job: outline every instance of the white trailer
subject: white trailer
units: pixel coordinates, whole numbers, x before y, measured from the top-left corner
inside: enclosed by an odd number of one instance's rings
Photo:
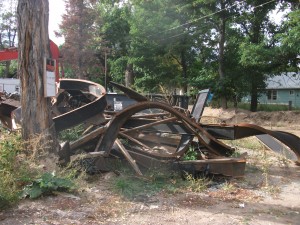
[[[0,78],[0,92],[13,93],[20,93],[20,81],[19,79],[7,78]]]

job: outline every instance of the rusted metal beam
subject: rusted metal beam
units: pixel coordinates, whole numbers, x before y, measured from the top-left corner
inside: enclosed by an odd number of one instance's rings
[[[86,104],[71,111],[55,117],[53,119],[55,126],[56,130],[59,131],[75,126],[96,115],[104,112],[107,102],[106,103],[105,92],[106,94],[104,87],[96,83],[90,81],[77,79],[60,79],[60,88],[66,90],[70,92],[74,91],[78,92],[79,91],[94,96],[95,100],[91,101],[92,102]]]
[[[107,151],[109,152],[113,144],[113,142],[116,138],[118,132],[125,122],[133,115],[138,112],[151,108],[156,108],[164,110],[171,113],[174,116],[190,125],[193,129],[197,129],[197,133],[200,137],[202,144],[206,146],[208,149],[213,148],[221,155],[227,155],[232,153],[233,149],[229,147],[217,140],[206,131],[199,125],[192,121],[192,120],[176,110],[175,110],[170,106],[162,103],[156,102],[141,102],[131,106],[130,106],[117,114],[115,116],[107,125],[108,127],[107,131],[103,134],[99,148],[97,151]],[[176,155],[183,154],[183,152],[173,154]]]
[[[128,96],[130,98],[135,100],[139,102],[146,101],[148,101],[148,99],[144,96],[136,92],[131,89],[119,84],[114,82],[110,82],[111,85],[115,87],[124,92],[124,94]]]
[[[295,154],[285,145],[280,142],[271,136],[267,134],[259,134],[261,135],[256,135],[257,139],[269,149],[275,152],[284,156],[288,159],[295,161],[297,160],[297,158]]]
[[[142,119],[150,118],[154,118],[158,119],[156,118],[161,117],[167,116],[171,113],[148,113],[150,114],[146,113],[148,114],[144,113],[142,113],[138,115],[134,115],[131,117],[135,119],[140,118],[144,118]]]
[[[294,154],[296,160],[296,164],[300,164],[300,138],[293,134],[287,132],[274,130],[269,130],[253,124],[241,123],[242,124],[228,125],[203,125],[204,129],[205,129],[212,135],[218,138],[223,139],[228,139],[232,140],[239,139],[252,136],[262,135],[266,134],[274,138],[279,141],[285,145],[291,150],[288,154]],[[276,149],[271,150],[277,150]]]
[[[176,121],[176,117],[170,117],[172,118],[163,119],[156,121],[154,121],[154,122],[139,126],[136,126],[136,127],[124,130],[123,129],[123,133],[133,132],[134,131],[138,131],[146,128],[153,127],[153,126],[165,123],[170,123],[168,122]]]
[[[143,143],[139,141],[131,136],[128,135],[123,132],[119,132],[119,134],[120,136],[125,138],[131,141],[132,142],[133,142],[138,145],[139,145],[143,148],[150,150],[151,148]]]
[[[70,149],[73,150],[74,150],[92,140],[99,136],[105,132],[107,128],[105,127],[100,127],[86,134],[75,141],[71,142],[70,145]]]
[[[176,162],[181,170],[183,170],[191,172],[199,172],[199,171],[203,172],[207,174],[221,174],[227,176],[240,177],[244,176],[244,175],[246,160],[241,158],[225,158],[221,159],[214,159],[200,160],[184,161],[180,161]]]
[[[135,161],[127,151],[126,149],[119,139],[117,138],[115,141],[115,142],[119,148],[121,153],[122,153],[127,160],[138,175],[142,176],[143,175],[136,163]]]

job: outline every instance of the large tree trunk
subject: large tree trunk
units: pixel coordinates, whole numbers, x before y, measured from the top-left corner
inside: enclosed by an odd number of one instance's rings
[[[39,134],[39,144],[42,148],[46,148],[50,152],[57,154],[57,147],[56,134],[50,111],[51,103],[49,98],[44,97],[44,85],[43,81],[44,65],[44,57],[49,58],[50,55],[49,50],[48,23],[49,15],[49,4],[48,0],[19,0],[17,9],[18,25],[18,46],[19,50],[18,67],[18,72],[20,75],[22,93],[21,94],[22,116],[22,135],[24,140],[29,140]]]
[[[257,111],[258,101],[258,92],[256,84],[256,82],[252,82],[251,85],[251,97],[250,110],[251,112],[255,112]]]

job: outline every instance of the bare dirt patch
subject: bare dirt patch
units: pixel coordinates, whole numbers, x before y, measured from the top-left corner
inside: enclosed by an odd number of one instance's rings
[[[74,194],[58,193],[54,196],[49,196],[34,200],[25,199],[16,206],[10,209],[0,212],[0,224],[8,225],[29,224],[162,224],[267,224],[299,224],[300,218],[300,167],[295,166],[294,163],[277,156],[263,148],[258,146],[258,150],[244,148],[240,150],[248,153],[246,172],[244,178],[216,178],[209,184],[207,189],[201,192],[188,191],[172,193],[163,190],[153,195],[148,194],[136,196],[130,200],[112,191],[110,181],[115,178],[102,175],[95,175],[94,180]],[[209,122],[224,121],[229,124],[245,122],[252,123],[268,128],[288,131],[298,135],[300,134],[299,112],[284,112],[268,113],[264,112],[252,113],[245,111],[212,109],[206,107],[204,114]]]

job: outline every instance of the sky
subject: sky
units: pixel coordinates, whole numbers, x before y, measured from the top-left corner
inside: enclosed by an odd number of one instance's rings
[[[65,5],[64,0],[49,0],[49,38],[53,41],[58,45],[60,45],[64,43],[64,39],[63,37],[59,38],[55,37],[55,35],[54,31],[58,31],[59,29],[59,24],[60,24],[62,20],[62,16],[65,12]],[[7,1],[3,1],[3,6],[4,10],[9,10],[10,1],[6,0]],[[15,1],[15,7],[17,7],[17,1]],[[0,10],[1,12],[1,8]]]
[[[64,39],[63,37],[57,38],[59,37],[55,37],[55,35],[54,31],[58,31],[59,29],[59,24],[60,24],[62,20],[62,16],[65,12],[65,5],[64,0],[49,0],[49,38],[58,45],[60,45],[64,43]]]

